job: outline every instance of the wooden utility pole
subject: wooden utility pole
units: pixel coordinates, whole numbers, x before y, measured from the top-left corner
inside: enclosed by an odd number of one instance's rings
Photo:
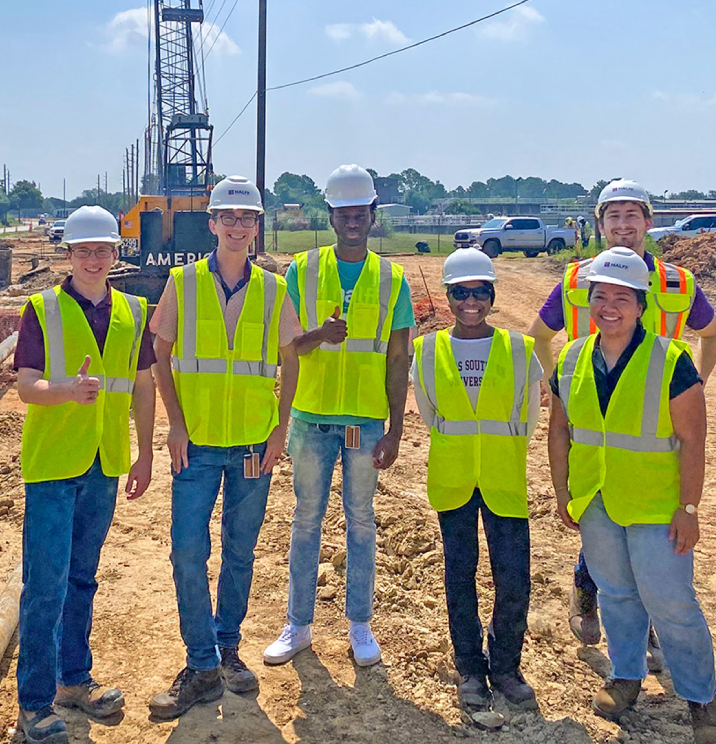
[[[258,53],[257,117],[257,160],[256,185],[260,193],[263,205],[265,205],[265,176],[266,124],[266,36],[267,14],[267,0],[259,0]],[[264,237],[264,228],[265,220],[263,214],[259,218],[259,229],[256,243],[257,253],[265,252]]]

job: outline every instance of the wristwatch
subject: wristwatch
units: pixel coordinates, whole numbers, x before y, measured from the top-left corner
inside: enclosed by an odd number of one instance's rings
[[[685,512],[690,515],[698,515],[698,508],[693,504],[689,503],[687,504],[680,504],[679,508]]]

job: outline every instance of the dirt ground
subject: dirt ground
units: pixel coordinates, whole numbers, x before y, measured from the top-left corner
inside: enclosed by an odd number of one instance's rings
[[[72,742],[111,744],[297,743],[330,744],[341,741],[384,744],[447,743],[459,738],[503,744],[581,744],[610,741],[683,744],[692,741],[686,704],[675,697],[667,672],[646,678],[637,708],[623,716],[621,727],[591,714],[590,701],[609,669],[605,645],[583,649],[568,631],[567,594],[579,538],[560,524],[555,512],[546,453],[547,409],[543,407],[541,421],[529,448],[528,469],[532,541],[532,601],[522,669],[537,691],[540,712],[516,714],[504,710],[508,721],[500,733],[484,733],[460,721],[442,581],[442,549],[436,516],[427,503],[425,488],[428,436],[410,394],[400,458],[392,468],[381,475],[375,500],[378,535],[376,596],[373,629],[383,651],[383,663],[367,670],[355,667],[348,654],[348,625],[343,615],[345,595],[345,524],[340,503],[340,468],[336,472],[324,532],[313,648],[283,667],[264,667],[261,652],[280,632],[286,608],[290,527],[293,504],[290,461],[286,458],[274,472],[266,519],[258,544],[249,613],[242,630],[241,656],[260,677],[260,692],[240,697],[227,692],[217,704],[197,706],[174,723],[150,722],[147,703],[153,694],[167,687],[184,663],[169,557],[170,473],[166,447],[167,421],[160,407],[155,434],[155,475],[149,490],[138,502],[127,502],[120,493],[115,519],[102,555],[92,637],[96,679],[123,688],[127,703],[123,714],[108,727],[74,711],[61,711],[69,724]],[[23,407],[12,388],[0,399],[0,587],[20,558],[23,503],[18,457]],[[496,263],[499,279],[494,324],[524,332],[558,278],[550,259],[499,258]],[[703,537],[696,550],[696,585],[709,622],[716,629],[716,540],[714,535],[716,463],[716,395],[712,383],[707,389],[710,429],[707,450],[707,477],[702,513]],[[16,637],[0,665],[0,744],[19,744],[21,737],[16,731]],[[412,256],[395,259],[404,264],[416,303],[424,314],[426,295],[419,269],[423,270],[434,303],[441,307],[440,277],[441,257]],[[482,618],[488,623],[494,592],[484,540],[479,572]],[[220,562],[220,510],[217,505],[212,523],[213,553],[208,567],[214,591]],[[554,348],[565,341],[560,333]]]

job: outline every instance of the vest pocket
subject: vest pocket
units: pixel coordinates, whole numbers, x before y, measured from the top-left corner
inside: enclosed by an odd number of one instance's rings
[[[566,289],[565,296],[569,305],[584,308],[589,308],[588,295],[588,289],[574,288],[572,289]]]
[[[690,294],[672,293],[660,293],[651,293],[646,302],[653,300],[654,304],[663,312],[677,314],[688,312],[691,308],[692,298]]]
[[[349,333],[352,338],[375,338],[379,319],[379,309],[377,305],[361,303],[351,303],[350,310],[351,315]]]
[[[238,354],[239,358],[246,360],[261,360],[264,331],[264,325],[261,323],[240,322],[239,327],[238,342],[239,346],[235,350]]]

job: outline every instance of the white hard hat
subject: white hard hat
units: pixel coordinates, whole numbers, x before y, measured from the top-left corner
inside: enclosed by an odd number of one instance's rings
[[[325,192],[325,199],[329,206],[334,208],[371,205],[377,198],[372,177],[366,170],[355,164],[340,166],[329,175]]]
[[[443,265],[442,285],[449,285],[465,281],[473,281],[480,280],[495,283],[497,280],[491,259],[482,251],[474,247],[456,250],[447,257]]]
[[[648,193],[643,187],[633,180],[618,179],[609,183],[600,193],[595,211],[596,216],[600,218],[606,204],[617,201],[632,201],[641,203],[647,206],[650,216],[654,212],[650,202]]]
[[[207,213],[216,210],[243,210],[254,211],[260,214],[264,213],[260,192],[254,183],[242,176],[229,176],[215,185],[211,193]]]
[[[591,264],[586,279],[589,283],[605,283],[628,287],[637,290],[649,291],[650,272],[644,260],[631,249],[624,247],[614,247],[600,253]]]
[[[121,244],[118,225],[116,220],[110,212],[99,206],[82,206],[71,214],[66,220],[61,245],[65,247],[78,243],[87,242],[109,242],[117,246]]]

